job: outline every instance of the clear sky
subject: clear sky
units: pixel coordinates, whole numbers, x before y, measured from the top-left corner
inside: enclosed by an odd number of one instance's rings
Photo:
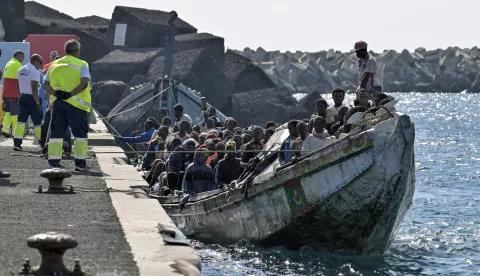
[[[350,50],[355,42],[361,39],[367,41],[370,49],[379,52],[388,49],[401,50],[405,48],[411,50],[421,46],[428,49],[445,48],[449,46],[472,47],[479,44],[478,15],[480,8],[480,0],[324,0],[169,0],[84,0],[80,1],[68,0],[36,0],[39,2],[75,17],[85,16],[94,14],[110,19],[115,5],[130,6],[168,11],[175,9],[181,18],[197,28],[201,32],[207,32],[224,37],[226,47],[237,49],[262,47],[267,50],[316,51],[332,48],[343,51]]]

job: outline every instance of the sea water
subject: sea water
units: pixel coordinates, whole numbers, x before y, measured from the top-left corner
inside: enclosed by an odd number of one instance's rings
[[[292,251],[282,247],[266,248],[243,242],[231,246],[207,245],[197,241],[192,241],[197,253],[202,257],[202,271],[204,275],[476,275],[480,274],[480,104],[480,94],[416,93],[393,93],[393,97],[400,100],[397,109],[411,116],[416,128],[415,154],[416,180],[416,189],[413,203],[390,249],[383,255],[357,256],[329,253]],[[352,103],[352,95],[347,95],[346,104]]]

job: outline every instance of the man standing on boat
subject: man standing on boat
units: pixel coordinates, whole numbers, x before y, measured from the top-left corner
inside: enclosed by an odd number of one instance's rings
[[[383,79],[380,73],[380,69],[375,59],[369,53],[367,49],[368,44],[364,41],[359,41],[355,43],[354,48],[356,55],[359,59],[358,63],[359,65],[359,78],[357,91],[363,88],[370,92],[371,91],[379,92],[379,93],[383,92]]]
[[[62,157],[63,138],[69,125],[75,138],[74,150],[76,171],[84,171],[88,170],[86,163],[88,132],[88,115],[91,109],[90,80],[91,79],[87,62],[80,59],[81,47],[80,43],[76,40],[68,40],[65,45],[65,50],[66,56],[54,61],[48,70],[45,80],[45,88],[48,93],[54,96],[52,105],[51,132],[48,148],[49,165],[54,168],[63,168],[60,164]]]

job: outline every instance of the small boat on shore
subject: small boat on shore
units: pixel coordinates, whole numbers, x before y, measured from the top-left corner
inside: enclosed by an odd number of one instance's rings
[[[386,112],[380,115],[361,120],[347,136],[321,149],[303,156],[297,162],[279,166],[276,151],[288,134],[288,129],[277,131],[266,146],[269,151],[258,154],[254,163],[231,188],[191,195],[186,203],[181,204],[182,196],[158,197],[159,201],[180,230],[188,237],[211,243],[230,244],[243,240],[266,245],[283,245],[296,249],[306,246],[315,250],[340,251],[357,254],[382,254],[388,249],[411,204],[415,188],[414,143],[415,130],[409,116],[396,112]]]

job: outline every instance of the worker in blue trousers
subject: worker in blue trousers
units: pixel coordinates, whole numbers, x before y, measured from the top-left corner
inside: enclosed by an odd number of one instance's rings
[[[90,78],[88,63],[80,59],[81,47],[80,43],[76,40],[68,40],[65,45],[65,49],[66,56],[54,61],[48,69],[44,86],[51,99],[52,107],[51,132],[48,144],[48,162],[51,168],[64,168],[60,163],[62,156],[63,138],[69,126],[75,139],[74,146],[75,170],[80,171],[85,171],[89,169],[86,163],[88,131],[88,117],[91,110]]]
[[[20,94],[18,102],[19,108],[18,118],[14,132],[14,145],[13,149],[17,151],[22,151],[23,149],[21,146],[23,140],[25,129],[25,125],[30,115],[33,122],[35,133],[38,140],[41,136],[42,109],[41,100],[39,96],[39,92],[41,77],[41,73],[38,69],[42,67],[43,61],[42,56],[35,54],[31,56],[29,63],[19,69],[17,73],[18,86]]]

